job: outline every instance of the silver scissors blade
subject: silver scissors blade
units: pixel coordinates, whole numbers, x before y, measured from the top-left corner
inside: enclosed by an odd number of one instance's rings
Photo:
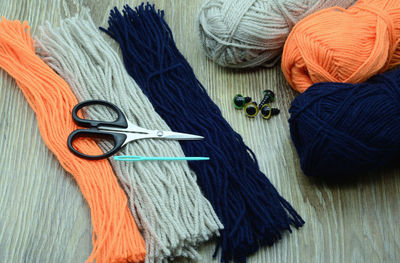
[[[201,140],[205,138],[202,136],[184,133],[175,132],[171,131],[158,131],[157,133],[159,137],[164,139],[179,140]]]

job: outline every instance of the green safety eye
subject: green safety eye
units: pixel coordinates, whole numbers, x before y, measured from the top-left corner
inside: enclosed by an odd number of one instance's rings
[[[240,94],[238,94],[234,96],[233,101],[234,107],[239,110],[243,109],[246,104],[247,103],[251,101],[251,98],[249,97],[244,97]]]
[[[251,118],[255,117],[256,116],[257,116],[259,110],[257,104],[255,102],[251,102],[246,104],[245,105],[244,110],[246,115]]]

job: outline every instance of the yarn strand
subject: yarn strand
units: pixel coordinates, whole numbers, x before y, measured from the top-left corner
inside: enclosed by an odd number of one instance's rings
[[[210,203],[202,194],[196,180],[196,176],[186,162],[149,162],[133,163],[110,160],[115,173],[128,196],[130,207],[146,242],[147,255],[146,262],[161,262],[181,256],[193,259],[198,258],[199,254],[194,250],[198,245],[215,235],[222,226]],[[136,125],[150,129],[171,130],[154,110],[150,102],[126,71],[121,60],[116,52],[109,46],[95,26],[88,13],[82,15],[62,20],[60,27],[55,28],[48,24],[40,28],[41,35],[35,44],[39,56],[62,77],[67,81],[79,101],[94,99],[107,100],[119,106],[123,111],[129,121]],[[150,140],[146,139],[129,143],[118,152],[122,155],[162,156],[183,156],[184,154],[178,142],[163,140]],[[106,108],[88,108],[86,112],[89,118],[94,119],[108,120],[112,116]],[[100,147],[105,151],[110,150],[110,145],[102,143]]]
[[[196,78],[192,69],[186,60],[176,47],[171,30],[164,19],[164,11],[156,10],[153,5],[143,4],[133,9],[126,5],[121,14],[117,8],[111,9],[108,29],[100,28],[119,43],[126,69],[149,99],[156,110],[172,129],[177,131],[202,135],[205,139],[199,142],[192,141],[180,142],[186,156],[210,156],[210,162],[193,162],[188,165],[196,172],[198,182],[203,192],[211,203],[224,226],[219,237],[215,255],[220,247],[222,262],[236,261],[245,262],[247,256],[258,250],[260,245],[270,245],[281,238],[281,231],[290,230],[290,225],[300,227],[305,223],[291,206],[279,194],[267,178],[259,169],[255,155],[244,143],[240,135],[234,132],[215,103],[209,97],[206,90]]]
[[[14,78],[36,115],[41,135],[46,145],[55,155],[61,164],[75,179],[90,208],[93,228],[93,250],[86,262],[106,263],[111,262],[142,262],[145,257],[145,244],[129,211],[125,194],[119,186],[111,167],[107,160],[91,161],[77,157],[68,150],[66,142],[68,135],[74,130],[78,128],[73,121],[71,114],[72,108],[77,104],[77,100],[65,82],[35,54],[29,26],[27,22],[11,21],[2,18],[0,25],[0,66]],[[103,153],[94,141],[81,140],[76,142],[75,147],[81,151],[97,154]]]

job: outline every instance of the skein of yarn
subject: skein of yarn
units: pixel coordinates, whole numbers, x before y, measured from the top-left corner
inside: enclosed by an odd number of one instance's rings
[[[186,156],[209,156],[210,160],[206,162],[190,162],[190,167],[196,172],[198,182],[203,192],[214,208],[224,226],[219,239],[215,255],[220,247],[222,262],[228,262],[232,259],[244,263],[248,255],[256,251],[263,245],[271,245],[280,238],[285,230],[291,231],[291,226],[300,227],[305,223],[287,201],[282,198],[267,178],[260,170],[255,155],[245,144],[241,136],[235,132],[223,117],[220,110],[208,95],[205,89],[197,79],[190,65],[176,47],[171,30],[164,19],[164,12],[155,10],[154,6],[141,4],[134,10],[125,5],[122,15],[115,7],[110,13],[108,29],[102,29],[117,41],[120,45],[127,71],[133,77],[152,103],[155,109],[164,119],[173,130],[205,136],[204,141],[180,142]]]
[[[110,165],[107,160],[91,161],[77,157],[69,150],[66,144],[69,133],[78,128],[72,119],[71,112],[77,101],[66,82],[62,79],[35,54],[33,40],[30,35],[30,28],[26,22],[14,21],[9,21],[3,18],[0,23],[0,67],[7,71],[16,81],[36,115],[41,135],[46,145],[56,156],[60,163],[75,179],[90,208],[93,227],[93,250],[86,262],[97,262],[101,263],[118,262],[122,263],[131,262],[142,262],[145,257],[145,244],[129,211],[125,194],[119,185]],[[81,151],[96,154],[103,153],[93,140],[82,140],[76,142],[75,147]]]
[[[279,59],[286,39],[293,26],[305,17],[313,13],[322,9],[334,6],[338,6],[346,8],[353,4],[357,0],[242,0],[208,0],[201,8],[199,12],[197,21],[201,43],[205,52],[208,57],[218,64],[225,67],[240,68],[244,68],[253,67],[261,65],[266,66],[273,66]]]
[[[201,243],[216,235],[222,226],[210,203],[202,194],[196,180],[196,175],[189,168],[187,162],[145,162],[135,163],[110,160],[115,173],[128,196],[131,210],[146,242],[147,255],[146,262],[162,262],[180,256],[187,257],[193,259],[197,257],[196,247]],[[41,35],[35,44],[39,56],[62,77],[68,82],[79,101],[97,99],[109,101],[121,107],[128,120],[141,127],[152,129],[170,130],[168,126],[155,111],[150,102],[126,71],[122,62],[118,55],[107,43],[93,23],[88,12],[62,21],[60,27],[54,28],[49,24],[40,28]],[[178,142],[174,141],[154,140],[139,140],[124,147],[118,154],[125,155],[162,156],[185,156]],[[87,109],[88,118],[99,120],[111,120],[112,116],[106,108],[92,108]],[[105,151],[109,151],[111,145],[101,143],[100,147]]]
[[[302,169],[306,175],[323,177],[344,175],[348,176],[358,172],[369,171],[382,166],[399,156],[400,148],[400,69],[375,76],[365,83],[359,84],[333,83],[319,83],[312,86],[293,100],[290,110],[291,116],[289,120],[291,136],[300,159]]]
[[[285,44],[282,59],[282,70],[286,78],[295,90],[303,92],[314,83],[321,82],[335,82],[358,83],[365,81],[374,75],[385,71],[400,63],[400,0],[360,0],[347,10],[336,7],[320,11],[306,18],[297,24],[290,34]]]

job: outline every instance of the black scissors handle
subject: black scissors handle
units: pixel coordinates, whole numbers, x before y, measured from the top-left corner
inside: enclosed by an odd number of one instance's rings
[[[104,126],[122,128],[127,128],[128,124],[124,114],[123,113],[117,106],[109,102],[101,100],[89,100],[78,103],[72,110],[72,115],[73,119],[78,126],[89,128],[98,128],[98,126]],[[102,121],[83,119],[78,116],[78,111],[84,107],[88,106],[92,106],[90,105],[102,105],[110,108],[117,113],[117,119],[114,121],[109,122],[107,121]]]
[[[126,140],[127,136],[122,133],[116,133],[104,131],[100,131],[96,129],[79,129],[74,131],[69,135],[67,143],[68,143],[68,148],[76,155],[82,158],[96,160],[107,158],[119,151],[123,145]],[[103,154],[99,155],[88,155],[81,152],[74,148],[73,141],[79,137],[109,139],[113,140],[114,147],[109,151]]]
[[[122,147],[128,137],[123,133],[119,133],[108,131],[99,130],[99,126],[127,129],[128,125],[126,118],[122,111],[115,105],[109,102],[100,100],[88,100],[80,103],[75,106],[72,111],[72,115],[73,119],[78,126],[86,127],[90,129],[79,129],[72,132],[69,136],[67,141],[68,147],[74,154],[82,158],[94,160],[103,159],[108,157],[114,154]],[[88,155],[81,152],[74,148],[73,144],[74,140],[81,137],[92,138],[110,139],[114,142],[114,147],[109,151],[101,155]],[[78,116],[78,111],[84,107],[92,105],[101,105],[109,107],[117,113],[117,120],[108,122],[106,121],[102,121],[83,119]]]

